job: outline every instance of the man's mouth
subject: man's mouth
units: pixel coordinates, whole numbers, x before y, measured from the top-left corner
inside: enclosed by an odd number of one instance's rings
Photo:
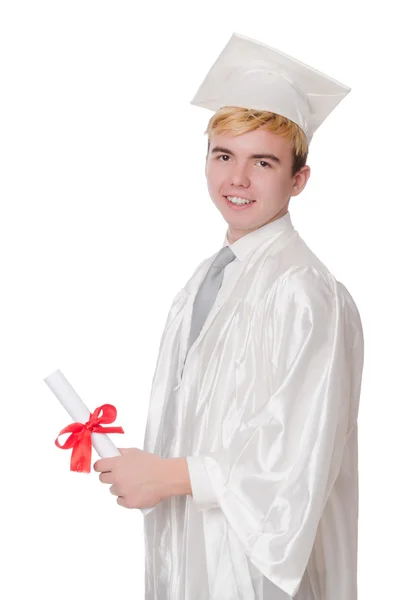
[[[245,208],[251,205],[256,201],[248,198],[239,197],[235,196],[224,196],[227,201],[229,206],[235,208]]]

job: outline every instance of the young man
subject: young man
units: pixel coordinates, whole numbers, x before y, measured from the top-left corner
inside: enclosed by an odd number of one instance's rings
[[[363,336],[359,312],[349,292],[304,243],[293,226],[288,209],[290,198],[302,192],[311,174],[306,161],[311,135],[350,89],[299,62],[253,40],[234,34],[201,86],[192,103],[215,111],[207,130],[209,138],[206,172],[210,197],[229,225],[222,249],[201,263],[172,303],[161,342],[154,379],[143,451],[129,448],[120,457],[96,461],[102,482],[113,483],[111,491],[125,507],[155,507],[145,515],[146,595],[147,600],[278,600],[357,600],[357,542],[358,486],[357,421],[363,361]]]

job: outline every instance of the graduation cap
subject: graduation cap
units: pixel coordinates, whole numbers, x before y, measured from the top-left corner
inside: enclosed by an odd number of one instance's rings
[[[238,34],[233,33],[230,39],[206,76],[190,104],[216,111],[223,106],[235,106],[272,112],[288,118],[299,126],[304,132],[309,142],[316,130],[339,103],[352,89],[307,65],[275,49],[260,42]]]

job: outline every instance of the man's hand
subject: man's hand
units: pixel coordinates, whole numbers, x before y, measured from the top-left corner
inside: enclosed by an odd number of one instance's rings
[[[118,448],[122,456],[100,459],[94,463],[93,469],[100,473],[99,479],[103,483],[111,484],[109,492],[117,497],[117,503],[126,508],[137,508],[141,509],[155,506],[168,496],[186,494],[191,493],[191,489],[186,460],[182,458],[164,459],[156,455],[137,448]]]

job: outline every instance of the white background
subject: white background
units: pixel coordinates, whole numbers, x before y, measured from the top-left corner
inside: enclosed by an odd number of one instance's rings
[[[207,122],[212,113],[189,104],[194,93],[233,32],[255,38],[292,55],[353,88],[314,136],[309,155],[312,176],[304,192],[289,203],[292,222],[305,241],[353,295],[363,320],[366,349],[360,413],[360,492],[359,599],[391,598],[395,590],[396,504],[394,490],[396,443],[395,341],[396,179],[395,58],[397,51],[391,3],[307,2],[203,2],[47,1],[7,0],[0,4],[0,203],[1,493],[1,562],[0,596],[11,600],[33,597],[42,599],[144,598],[144,552],[142,512],[121,508],[95,473],[79,474],[69,472],[70,451],[57,450],[53,440],[70,419],[42,379],[59,367],[91,409],[106,402],[114,403],[126,435],[113,436],[116,445],[142,447],[151,385],[161,335],[171,301],[200,262],[221,247],[227,226],[208,196],[204,172]]]

